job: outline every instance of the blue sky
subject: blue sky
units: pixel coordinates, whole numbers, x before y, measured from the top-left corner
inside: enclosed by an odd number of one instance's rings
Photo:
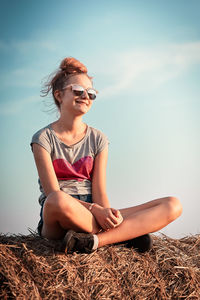
[[[100,92],[91,110],[84,118],[88,124],[101,130],[107,135],[110,141],[107,174],[107,191],[112,206],[118,208],[130,206],[167,196],[177,196],[183,204],[183,213],[181,217],[161,231],[171,237],[179,237],[200,232],[199,214],[200,208],[199,200],[200,190],[199,185],[200,143],[199,139],[200,91],[199,81],[200,71],[200,23],[199,18],[200,2],[192,0],[144,1],[68,1],[60,0],[56,2],[51,0],[22,1],[0,0],[0,86],[1,96],[0,100],[1,150],[1,200],[0,231],[6,233],[28,233],[28,228],[35,230],[39,217],[37,174],[29,144],[33,133],[56,119],[57,115],[53,109],[51,98],[40,98],[42,80],[57,68],[63,57],[72,56],[86,64],[90,75],[94,77],[94,85]]]

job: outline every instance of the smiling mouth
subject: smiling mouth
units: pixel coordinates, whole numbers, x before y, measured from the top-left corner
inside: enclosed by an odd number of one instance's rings
[[[85,101],[77,100],[76,99],[76,103],[81,104],[83,104],[88,105]]]

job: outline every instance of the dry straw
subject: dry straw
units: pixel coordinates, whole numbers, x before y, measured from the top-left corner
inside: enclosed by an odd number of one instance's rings
[[[65,299],[84,300],[97,299],[101,300],[114,299],[149,299],[200,299],[200,235],[189,236],[181,239],[173,239],[164,235],[160,237],[152,235],[154,244],[153,249],[147,253],[143,254],[139,254],[133,249],[126,248],[124,244],[114,245],[103,247],[99,249],[91,254],[78,254],[76,253],[65,256],[59,249],[59,242],[51,242],[38,236],[33,232],[27,236],[20,235],[16,236],[0,235],[0,284],[1,288],[0,295],[0,299]]]

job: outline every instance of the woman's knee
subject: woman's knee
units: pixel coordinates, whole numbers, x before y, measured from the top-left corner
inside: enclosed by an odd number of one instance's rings
[[[179,199],[175,197],[168,197],[166,198],[165,199],[165,205],[167,206],[168,216],[170,221],[172,221],[179,217],[182,213],[182,207],[181,203]]]
[[[64,212],[70,212],[71,208],[71,197],[65,193],[61,191],[55,191],[51,193],[50,193],[45,201],[44,207],[44,211],[48,212],[48,214],[52,214],[51,213],[55,216]]]

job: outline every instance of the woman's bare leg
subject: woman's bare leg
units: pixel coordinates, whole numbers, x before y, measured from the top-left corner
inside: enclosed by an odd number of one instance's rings
[[[57,191],[50,194],[47,198],[44,205],[43,214],[43,221],[44,223],[42,229],[42,236],[46,237],[50,239],[58,239],[63,238],[65,234],[67,229],[73,229],[74,231],[81,232],[96,233],[100,231],[100,227],[96,221],[96,220],[90,211],[81,203],[75,198],[61,191]]]
[[[128,240],[145,234],[157,231],[164,227],[173,221],[182,214],[182,207],[179,200],[173,197],[168,197],[151,201],[144,204],[129,208],[120,210],[124,220],[118,227],[111,229],[105,232],[101,232],[97,234],[99,241],[99,247],[109,244],[115,243]]]
[[[121,209],[119,209],[123,217],[125,217],[132,214],[145,209],[154,207],[158,205],[164,204],[167,206],[172,206],[173,210],[179,203],[180,206],[180,202],[177,198],[173,197],[162,197],[164,198],[160,198],[153,200],[147,202],[142,204],[130,207]]]

